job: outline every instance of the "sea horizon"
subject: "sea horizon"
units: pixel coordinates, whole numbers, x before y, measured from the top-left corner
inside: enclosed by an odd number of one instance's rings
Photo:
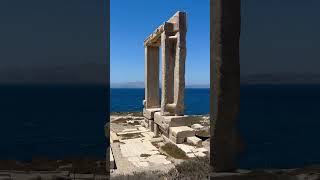
[[[69,85],[65,86],[1,86],[0,90],[0,117],[3,123],[0,128],[0,139],[2,143],[0,147],[0,159],[8,159],[27,160],[33,157],[47,157],[55,159],[60,159],[66,157],[78,157],[93,156],[103,158],[108,143],[104,133],[104,125],[108,119],[107,112],[131,112],[142,111],[143,107],[144,88],[110,88],[110,107],[108,101],[108,90],[106,85],[94,86],[90,85],[82,86]],[[301,167],[312,164],[320,164],[320,146],[317,142],[319,121],[318,106],[320,99],[320,85],[240,85],[240,113],[237,122],[238,131],[245,143],[245,151],[238,158],[239,168],[292,168]],[[186,114],[192,115],[209,114],[210,110],[210,88],[186,88],[185,95]]]

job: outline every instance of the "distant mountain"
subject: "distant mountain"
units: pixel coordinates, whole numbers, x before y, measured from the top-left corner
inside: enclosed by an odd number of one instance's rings
[[[145,86],[144,82],[138,81],[134,82],[130,82],[120,83],[111,83],[110,86],[112,88],[144,88]],[[208,84],[193,84],[189,85],[186,85],[186,88],[208,88],[211,86]],[[161,83],[160,86],[161,88]]]
[[[21,66],[9,67],[0,67],[0,83],[7,84],[105,84],[109,81],[108,78],[107,65],[103,64],[89,63],[83,64],[72,64],[60,66],[47,66],[41,67],[37,66],[25,67]]]
[[[136,81],[138,82],[134,82],[118,83],[111,83],[110,86],[112,88],[144,88],[145,85],[144,82]]]
[[[186,88],[210,88],[210,84],[189,84],[191,85],[186,85]]]
[[[240,80],[241,84],[320,84],[320,72],[319,74],[315,73],[304,73],[306,74],[298,73],[294,73],[272,74],[263,73],[259,74],[245,74],[241,75]],[[144,82],[138,81],[137,82],[115,83],[111,83],[111,88],[144,88]],[[188,84],[187,83],[186,88],[210,88],[210,84]]]

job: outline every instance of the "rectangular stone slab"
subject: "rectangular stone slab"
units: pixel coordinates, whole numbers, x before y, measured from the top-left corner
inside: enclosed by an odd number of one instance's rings
[[[183,138],[195,136],[195,130],[187,126],[180,126],[178,127],[170,127],[169,130],[169,136],[171,136],[171,135],[177,138]]]
[[[163,129],[168,132],[170,126],[171,127],[184,126],[186,125],[186,121],[188,118],[188,116],[162,116],[159,111],[154,114],[154,122],[160,126]]]
[[[160,111],[160,108],[146,108],[148,109],[144,108],[143,110],[143,114],[145,118],[150,119],[154,119],[154,115],[155,113]]]
[[[200,147],[202,144],[202,140],[199,138],[195,136],[191,136],[193,137],[187,137],[187,143],[189,143],[198,147]]]
[[[111,131],[110,133],[110,137],[112,141],[110,142],[119,142],[119,138],[116,133],[115,133]]]
[[[174,26],[174,24],[169,22],[165,22],[161,25],[151,34],[144,40],[144,46],[159,46],[159,40],[161,36],[161,33],[165,31],[173,32]]]
[[[185,139],[186,138],[177,138],[173,136],[170,135],[169,137],[170,141],[171,141],[176,144],[180,144],[184,143]]]

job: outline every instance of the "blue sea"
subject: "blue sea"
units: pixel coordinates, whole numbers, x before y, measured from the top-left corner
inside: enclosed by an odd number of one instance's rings
[[[107,144],[103,128],[107,118],[107,111],[109,107],[111,112],[132,111],[141,111],[144,94],[144,89],[111,89],[110,94],[110,108],[108,102],[108,92],[105,86],[35,86],[21,85],[17,86],[7,85],[0,86],[0,159],[11,159],[28,160],[34,157],[45,157],[58,158],[80,156],[87,156],[104,157]],[[312,164],[320,164],[320,145],[319,141],[320,133],[319,129],[320,123],[319,105],[320,99],[320,85],[242,85],[241,90],[241,109],[238,121],[238,130],[246,144],[246,151],[238,156],[238,165],[242,168],[287,168],[300,167]],[[210,107],[210,89],[186,89],[185,98],[186,114],[208,114]]]

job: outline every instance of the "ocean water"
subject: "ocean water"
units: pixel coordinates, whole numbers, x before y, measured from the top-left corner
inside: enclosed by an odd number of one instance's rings
[[[0,90],[0,159],[14,159],[27,160],[33,157],[44,157],[58,158],[78,156],[94,156],[103,158],[107,144],[104,134],[104,124],[107,118],[107,110],[114,111],[141,111],[144,94],[144,89],[110,89],[110,108],[108,104],[107,89],[103,86],[7,86],[1,85]],[[246,144],[245,152],[239,155],[238,164],[241,168],[286,168],[299,167],[311,164],[320,164],[320,149],[319,136],[320,116],[319,112],[320,92],[320,85],[246,85],[241,87],[241,99],[240,116],[238,120],[238,130]],[[186,114],[208,114],[210,107],[210,89],[186,89],[185,98]]]
[[[144,93],[144,89],[127,89],[115,88],[110,90],[111,97],[110,100],[110,112],[116,112],[137,111],[142,111],[143,107]],[[185,114],[209,114],[210,110],[210,89],[185,89]]]
[[[239,118],[237,122],[238,127],[238,131],[245,143],[245,151],[239,155],[237,162],[238,166],[242,168],[291,168],[300,167],[312,164],[320,164],[320,132],[319,128],[320,124],[320,104],[320,85],[242,85],[240,93],[240,111]],[[142,108],[142,100],[144,96],[144,89],[111,89],[111,111],[140,111]],[[210,93],[209,89],[186,89],[185,96],[186,114],[208,114],[210,110]]]
[[[1,85],[0,90],[0,159],[8,159],[29,160],[35,157],[65,158],[85,156],[96,157],[104,157],[106,144],[104,132],[104,126],[107,116],[106,112],[108,108],[106,96],[107,90],[105,86],[46,86],[24,85]]]

